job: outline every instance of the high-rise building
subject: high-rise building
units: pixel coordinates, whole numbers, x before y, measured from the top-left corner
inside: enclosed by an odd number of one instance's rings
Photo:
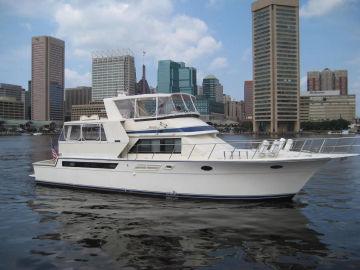
[[[311,92],[312,91],[320,91],[339,90],[341,95],[348,95],[348,77],[347,70],[335,70],[333,71],[326,67],[322,72],[316,71],[311,71],[307,73],[307,86],[308,84],[307,90]]]
[[[253,82],[252,80],[248,80],[244,82],[244,107],[245,117],[248,119],[252,119],[253,111]]]
[[[75,105],[79,105],[90,104],[92,95],[92,91],[91,87],[81,86],[79,87],[73,88],[69,88],[65,89],[65,118],[66,122],[71,120],[72,106]]]
[[[15,85],[10,84],[0,83],[0,119],[24,119],[24,112],[25,94],[25,90],[21,86]]]
[[[146,79],[146,74],[145,65],[143,65],[142,68],[142,77],[139,81],[136,86],[136,94],[148,94],[150,93],[150,89],[148,83]]]
[[[244,101],[233,101],[229,100],[225,102],[224,106],[225,118],[232,121],[239,122],[240,122],[245,119],[245,106]]]
[[[129,50],[112,50],[110,51],[94,52],[92,59],[92,100],[102,100],[105,98],[117,96],[121,93],[124,93],[128,95],[134,95],[136,90],[136,76],[135,63],[133,53]]]
[[[299,87],[299,0],[257,0],[252,4],[253,22],[253,69],[254,91],[254,110],[253,121],[254,132],[262,132],[277,133],[299,131],[299,96],[300,92]]]
[[[318,71],[312,71],[307,73],[307,90],[310,91],[320,91],[321,89],[320,76],[320,72]]]
[[[79,120],[81,116],[85,116],[90,117],[94,115],[96,115],[100,118],[107,118],[107,114],[105,108],[105,106],[103,100],[99,100],[95,101],[91,101],[89,104],[75,105],[72,106],[71,115],[71,121],[75,121]]]
[[[207,75],[203,80],[202,86],[203,94],[206,97],[210,100],[222,103],[224,102],[223,97],[223,87],[220,83],[218,79],[213,75]]]
[[[45,121],[54,120],[63,121],[64,79],[64,58],[65,44],[63,40],[48,36],[38,36],[32,38],[32,77],[31,81],[32,115],[32,120],[41,120]]]
[[[158,75],[157,92],[162,93],[171,93],[182,92],[194,95],[197,95],[197,88],[196,69],[192,67],[186,67],[184,62],[175,62],[171,60],[160,60],[158,63]]]
[[[334,73],[334,88],[335,90],[339,90],[341,95],[348,95],[348,75],[347,70],[335,70]]]
[[[31,80],[29,80],[28,83],[28,91],[25,92],[25,100],[24,109],[25,119],[27,120],[31,120],[31,107],[32,103],[31,98]]]

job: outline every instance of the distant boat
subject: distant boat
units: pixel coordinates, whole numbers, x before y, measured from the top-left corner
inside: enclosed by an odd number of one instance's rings
[[[37,132],[31,134],[35,136],[43,135],[43,133]]]
[[[331,135],[337,134],[340,135],[349,135],[349,130],[344,130],[340,131],[329,131],[328,134]]]

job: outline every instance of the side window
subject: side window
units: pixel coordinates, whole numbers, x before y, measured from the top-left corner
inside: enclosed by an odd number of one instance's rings
[[[97,124],[88,124],[82,126],[82,138],[87,141],[99,141],[100,139],[100,126]]]
[[[180,138],[172,139],[174,138],[171,138],[167,139],[141,139],[131,148],[129,152],[132,153],[181,153],[181,140]]]

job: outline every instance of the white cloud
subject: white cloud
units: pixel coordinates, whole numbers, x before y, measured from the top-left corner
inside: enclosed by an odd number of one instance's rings
[[[213,54],[222,46],[221,42],[215,39],[209,32],[206,23],[200,19],[184,15],[178,15],[174,13],[171,0],[143,1],[105,1],[101,2],[95,1],[80,5],[76,2],[58,4],[55,14],[55,20],[58,26],[56,35],[66,40],[76,56],[87,55],[92,51],[96,50],[120,48],[131,48],[137,54],[145,50],[148,56],[157,59],[164,59],[169,58],[190,63],[196,60]]]
[[[300,11],[300,15],[303,17],[317,17],[325,15],[333,11],[337,8],[347,3],[350,0],[309,0],[306,4],[301,7]]]
[[[210,64],[209,67],[210,70],[217,70],[225,68],[229,65],[228,64],[227,58],[223,57],[219,57],[215,58]]]
[[[66,79],[65,83],[65,87],[67,88],[72,87],[83,86],[87,86],[91,85],[91,76],[89,72],[84,74],[80,74],[76,71],[71,69],[65,68],[65,79]]]

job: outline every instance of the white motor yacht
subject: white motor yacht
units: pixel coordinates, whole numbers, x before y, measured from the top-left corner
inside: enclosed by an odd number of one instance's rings
[[[182,198],[225,199],[267,199],[290,198],[300,191],[309,179],[319,168],[330,160],[355,156],[356,154],[346,153],[345,148],[357,145],[353,142],[342,141],[350,138],[330,139],[274,140],[227,142],[218,137],[218,130],[199,119],[199,114],[194,105],[194,97],[188,94],[178,93],[176,94],[151,94],[131,96],[122,95],[117,97],[104,99],[107,118],[91,117],[81,117],[79,121],[65,122],[58,144],[58,158],[51,160],[40,161],[33,164],[35,181],[40,184],[68,187]]]

